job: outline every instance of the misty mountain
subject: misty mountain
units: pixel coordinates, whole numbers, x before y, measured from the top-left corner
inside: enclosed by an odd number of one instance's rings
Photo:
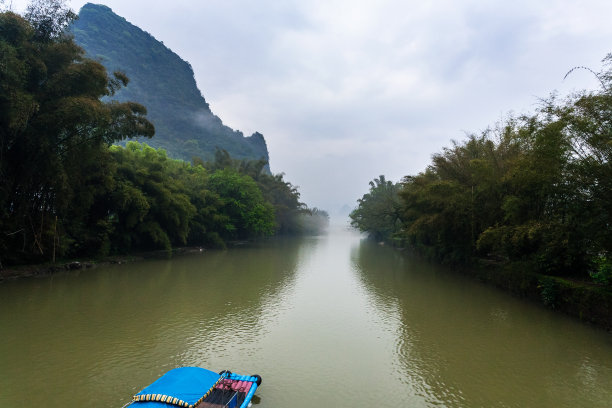
[[[157,148],[164,148],[170,157],[190,160],[195,156],[207,160],[212,158],[216,148],[226,149],[233,158],[270,160],[264,136],[257,132],[249,137],[224,125],[219,117],[212,113],[208,104],[197,87],[191,65],[154,38],[148,33],[133,25],[105,6],[88,3],[79,11],[79,17],[71,27],[75,42],[84,48],[89,57],[99,61],[111,72],[119,70],[127,74],[130,80],[128,86],[120,90],[113,98],[123,102],[128,100],[140,103],[147,107],[149,120],[155,125],[156,135],[145,143]]]

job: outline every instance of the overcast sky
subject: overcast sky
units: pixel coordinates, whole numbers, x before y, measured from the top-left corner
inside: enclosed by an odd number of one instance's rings
[[[587,66],[598,72],[602,58],[612,50],[612,1],[539,0],[489,1],[451,0],[389,1],[329,0],[171,0],[99,0],[113,11],[151,34],[192,65],[199,88],[214,112],[228,125],[247,134],[258,131],[266,136],[273,173],[284,172],[287,180],[300,187],[303,201],[334,213],[345,204],[353,207],[368,188],[368,181],[382,174],[394,181],[423,170],[428,165],[432,154],[473,132],[479,132],[509,114],[533,112],[540,98],[556,90],[563,96],[573,90],[597,87],[595,77],[586,70],[576,71],[565,80],[564,76],[573,66]],[[87,2],[74,0],[66,2],[76,11]],[[22,11],[28,1],[13,1],[14,10]]]

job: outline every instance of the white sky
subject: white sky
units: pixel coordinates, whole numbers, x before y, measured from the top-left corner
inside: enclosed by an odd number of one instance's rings
[[[286,179],[299,186],[303,201],[333,213],[346,203],[352,208],[368,188],[368,181],[382,174],[394,181],[426,169],[432,154],[468,133],[481,131],[509,113],[532,113],[540,99],[556,89],[562,96],[575,89],[594,88],[597,80],[586,70],[576,71],[564,81],[563,77],[573,66],[587,66],[598,72],[601,59],[612,50],[612,1],[528,0],[500,1],[428,0],[309,0],[172,0],[99,0],[113,11],[157,38],[193,66],[198,86],[214,112],[228,125],[247,134],[258,130],[266,136],[273,172],[286,172]],[[14,10],[23,11],[28,1],[12,1]],[[86,1],[67,1],[76,12]]]

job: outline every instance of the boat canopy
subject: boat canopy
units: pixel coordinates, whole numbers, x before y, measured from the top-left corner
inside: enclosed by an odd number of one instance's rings
[[[198,367],[181,367],[169,371],[153,383],[145,388],[134,396],[133,402],[130,406],[138,408],[193,407],[207,397],[217,383],[221,380],[222,376],[212,371]]]

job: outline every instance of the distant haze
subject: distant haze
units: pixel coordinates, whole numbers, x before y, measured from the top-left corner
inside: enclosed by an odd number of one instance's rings
[[[561,95],[584,88],[595,88],[598,82],[587,70],[576,71],[565,80],[564,75],[577,64],[599,70],[601,59],[612,50],[612,1],[470,1],[456,0],[412,1],[295,1],[177,0],[173,1],[105,0],[99,2],[157,38],[193,66],[197,82],[213,112],[229,126],[248,134],[258,131],[264,134],[270,154],[272,172],[285,172],[286,179],[299,186],[305,203],[336,213],[344,206],[352,208],[368,187],[368,181],[383,173],[391,181],[424,170],[432,154],[468,133],[481,131],[513,111],[520,113],[532,112],[540,99],[556,89]],[[12,1],[14,10],[24,11],[27,1]],[[86,1],[70,1],[76,12]]]

